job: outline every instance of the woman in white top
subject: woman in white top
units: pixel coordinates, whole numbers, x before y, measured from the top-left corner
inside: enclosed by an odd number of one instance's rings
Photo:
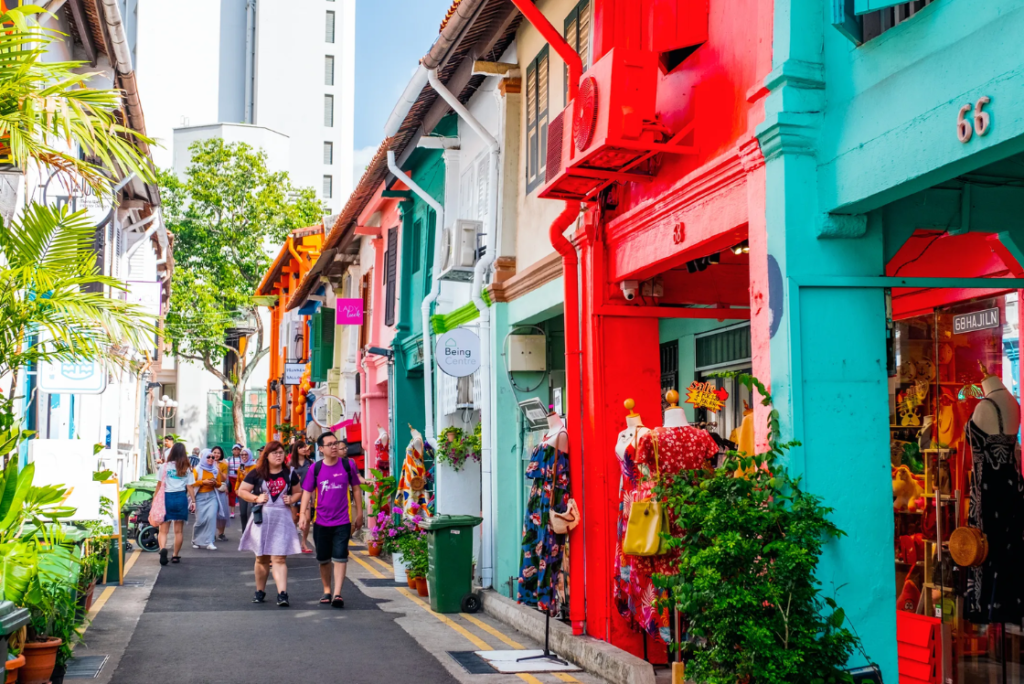
[[[174,547],[171,562],[176,563],[180,562],[180,551],[183,541],[183,528],[190,511],[195,511],[195,493],[194,488],[195,478],[184,444],[176,443],[170,450],[167,463],[161,466],[156,496],[163,487],[166,512],[165,518],[159,527],[160,565],[168,565],[167,535],[172,521],[174,524]]]

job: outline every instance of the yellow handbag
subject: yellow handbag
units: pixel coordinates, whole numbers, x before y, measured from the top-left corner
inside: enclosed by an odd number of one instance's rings
[[[660,534],[663,529],[668,532],[667,510],[662,502],[654,500],[635,501],[631,504],[629,516],[622,546],[623,553],[627,555],[642,556],[658,555],[666,552],[665,543]],[[652,438],[657,475],[656,481],[660,481],[660,466],[658,462],[658,441],[653,433]]]

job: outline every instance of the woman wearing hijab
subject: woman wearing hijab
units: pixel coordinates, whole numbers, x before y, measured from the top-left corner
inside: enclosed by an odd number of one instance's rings
[[[238,493],[245,478],[252,470],[255,466],[255,462],[251,450],[242,447],[240,455],[240,460],[237,470],[235,490],[241,519],[241,524],[244,531],[250,514],[251,506],[248,501],[241,498]]]
[[[312,445],[299,441],[293,446],[289,460],[289,464],[293,467],[301,482],[304,481],[307,472],[313,464],[312,455]],[[308,539],[309,529],[307,528],[304,532],[300,531],[300,540],[302,548],[302,553],[307,554],[313,553],[313,549],[309,546]],[[293,512],[293,520],[297,525],[299,521],[299,513],[301,506],[301,500],[294,503],[292,508]]]
[[[267,445],[255,467],[245,478],[238,492],[239,499],[261,507],[259,515],[254,512],[246,526],[238,549],[251,551],[256,555],[255,568],[256,591],[252,603],[264,603],[268,576],[271,570],[278,590],[277,606],[288,607],[286,556],[301,553],[297,530],[292,518],[291,507],[296,501],[301,501],[300,479],[293,469],[284,465],[285,447],[278,441],[272,441]]]
[[[218,505],[217,512],[217,533],[216,540],[224,542],[229,541],[224,532],[230,520],[230,507],[229,498],[227,493],[230,485],[230,468],[222,447],[216,446],[212,449],[216,458],[216,463],[220,473],[221,483],[215,491]]]
[[[173,555],[170,562],[180,563],[180,551],[183,541],[183,526],[191,511],[195,511],[194,473],[189,466],[189,461],[184,444],[176,442],[169,452],[167,462],[160,466],[157,493],[163,489],[166,512],[164,520],[159,526],[158,538],[160,549],[160,565],[167,565],[168,561],[167,536],[172,523],[174,527],[174,542]]]
[[[196,522],[193,529],[192,548],[205,548],[209,550],[216,550],[214,543],[216,530],[218,506],[217,490],[222,484],[221,471],[217,464],[216,457],[212,449],[205,449],[201,454],[199,467],[194,470],[196,492]]]

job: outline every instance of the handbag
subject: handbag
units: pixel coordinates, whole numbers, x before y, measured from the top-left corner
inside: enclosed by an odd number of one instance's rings
[[[149,525],[157,527],[165,521],[166,513],[165,493],[166,483],[166,464],[163,468],[163,474],[159,482],[158,490],[154,495],[148,519]]]
[[[653,556],[667,552],[665,541],[661,536],[662,530],[668,532],[667,508],[659,501],[652,499],[644,501],[636,501],[632,502],[621,551],[626,555],[645,556]],[[656,469],[656,482],[660,482],[659,448],[656,435],[652,432],[652,438]]]
[[[951,534],[949,542],[949,552],[955,563],[962,567],[976,567],[982,565],[987,558],[989,547],[986,535],[977,528],[966,526],[960,526]]]
[[[552,510],[550,514],[550,521],[553,531],[557,534],[564,534],[573,529],[579,524],[580,516],[578,508],[574,499],[570,498],[565,512],[560,512]]]

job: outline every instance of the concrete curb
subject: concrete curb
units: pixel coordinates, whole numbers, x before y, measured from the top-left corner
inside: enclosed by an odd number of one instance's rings
[[[652,666],[643,660],[605,642],[590,637],[573,635],[570,627],[553,619],[550,624],[550,645],[553,651],[589,672],[616,684],[655,684],[655,674]],[[534,609],[518,604],[492,590],[484,590],[480,592],[484,611],[491,616],[543,644],[545,628],[545,617]]]

